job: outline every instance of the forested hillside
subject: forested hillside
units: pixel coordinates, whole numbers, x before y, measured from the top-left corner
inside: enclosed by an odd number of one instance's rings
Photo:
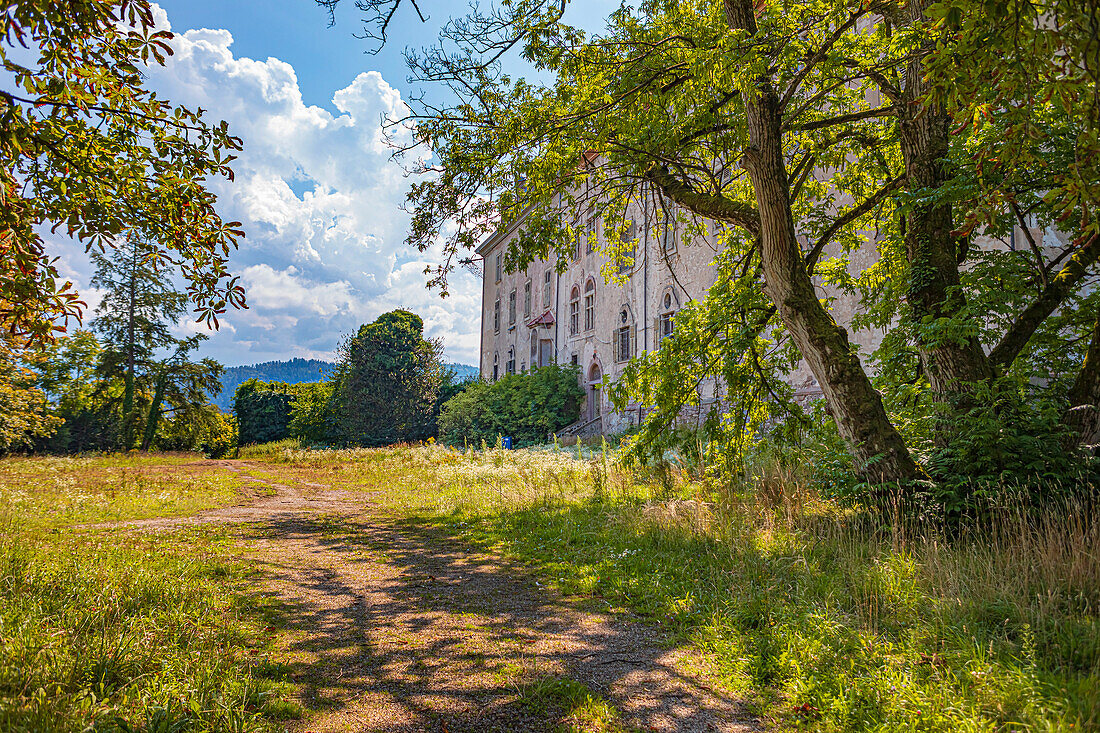
[[[221,379],[222,391],[211,399],[219,408],[226,412],[231,412],[233,397],[237,387],[248,379],[255,378],[265,382],[284,382],[290,384],[322,380],[330,375],[335,366],[333,362],[311,359],[296,358],[286,361],[272,361],[251,365],[246,365],[226,368]],[[444,368],[456,371],[457,381],[478,376],[478,368],[461,364],[444,364]]]

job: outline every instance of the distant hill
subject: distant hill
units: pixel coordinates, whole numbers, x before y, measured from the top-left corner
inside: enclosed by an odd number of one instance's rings
[[[335,369],[335,363],[319,360],[297,358],[287,361],[271,361],[252,365],[227,367],[221,378],[222,392],[211,400],[224,411],[231,412],[234,395],[237,387],[243,382],[253,378],[269,382],[284,382],[292,384],[303,382],[319,381],[330,377]],[[449,363],[444,366],[455,371],[459,380],[478,377],[479,371],[475,366]]]
[[[319,381],[331,375],[335,367],[335,363],[319,360],[297,358],[287,361],[272,361],[251,365],[227,367],[221,378],[222,390],[212,401],[224,411],[231,412],[234,395],[237,387],[242,383],[252,378],[270,382],[284,382],[294,384],[302,382]]]

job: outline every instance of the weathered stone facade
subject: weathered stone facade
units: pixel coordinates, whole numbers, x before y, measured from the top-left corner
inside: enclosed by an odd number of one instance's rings
[[[626,213],[633,222],[635,260],[620,283],[609,281],[604,272],[614,266],[600,250],[605,241],[598,219],[589,222],[564,273],[557,273],[554,263],[539,259],[522,271],[507,273],[503,259],[511,241],[517,237],[523,221],[486,239],[476,250],[483,264],[483,282],[480,367],[481,377],[489,380],[551,362],[579,365],[582,385],[588,395],[581,423],[602,416],[598,429],[613,434],[643,418],[645,406],[635,405],[620,413],[611,412],[600,385],[617,380],[630,358],[659,347],[660,339],[672,330],[676,312],[689,301],[703,298],[715,279],[718,245],[714,236],[684,237],[682,224],[656,222],[668,218],[640,208]],[[829,302],[834,319],[847,329],[863,360],[878,347],[886,332],[882,330],[852,330],[851,321],[858,308],[858,297],[823,285],[818,277],[818,294]],[[803,362],[789,377],[798,397],[806,401],[822,394],[811,372]],[[866,246],[848,254],[853,275],[874,264],[878,256],[873,233],[868,232]],[[715,384],[702,387],[702,409],[689,411],[680,417],[687,421],[700,419],[715,398]],[[1052,250],[1064,246],[1064,237],[1036,228],[1031,233]],[[1010,247],[1012,242],[981,238],[975,244],[979,247]],[[822,261],[841,254],[833,244],[822,253]]]

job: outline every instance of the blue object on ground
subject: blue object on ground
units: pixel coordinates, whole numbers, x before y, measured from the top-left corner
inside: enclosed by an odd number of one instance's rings
[[[501,441],[502,448],[509,450],[513,449],[513,442],[511,436],[502,436]]]

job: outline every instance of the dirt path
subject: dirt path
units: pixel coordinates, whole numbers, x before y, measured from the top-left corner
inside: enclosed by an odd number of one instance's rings
[[[480,554],[427,527],[382,518],[370,512],[369,495],[345,493],[314,484],[283,485],[248,476],[257,466],[226,460],[222,465],[265,486],[267,494],[246,505],[211,510],[187,519],[139,521],[130,525],[151,528],[210,522],[239,523],[249,556],[268,571],[271,591],[292,608],[286,644],[308,716],[292,729],[313,733],[332,731],[549,731],[561,720],[561,712],[520,693],[535,680],[569,678],[610,699],[627,725],[648,731],[744,731],[756,728],[736,700],[712,691],[682,670],[687,653],[664,646],[658,633],[649,626],[582,609],[542,587],[527,574],[498,557]]]

